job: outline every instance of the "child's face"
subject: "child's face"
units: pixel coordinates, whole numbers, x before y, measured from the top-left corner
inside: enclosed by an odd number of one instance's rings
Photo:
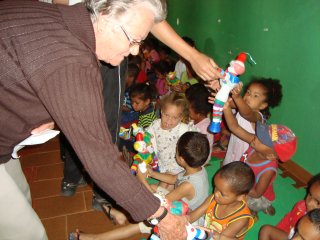
[[[319,231],[309,219],[307,216],[303,216],[298,223],[297,228],[297,230],[294,236],[291,240],[320,240],[320,233]]]
[[[239,196],[235,194],[230,185],[228,181],[225,180],[227,179],[221,178],[220,174],[217,174],[214,179],[215,188],[214,193],[214,197],[216,202],[221,205],[227,205],[232,204],[239,201]]]
[[[314,209],[320,208],[320,183],[314,183],[311,187],[305,201],[306,203],[307,210],[308,212]]]
[[[131,97],[131,104],[134,110],[138,112],[142,112],[142,111],[146,110],[150,103],[150,100],[149,99],[145,100],[142,99],[138,96],[134,96],[136,97]]]
[[[171,104],[167,104],[161,112],[161,128],[165,130],[168,130],[173,128],[177,126],[181,121],[183,116],[183,112],[182,107],[176,106]]]
[[[265,90],[260,84],[256,84],[254,83],[249,86],[243,98],[244,100],[248,105],[251,109],[257,111],[265,109],[268,105],[265,101],[266,100],[265,91]]]

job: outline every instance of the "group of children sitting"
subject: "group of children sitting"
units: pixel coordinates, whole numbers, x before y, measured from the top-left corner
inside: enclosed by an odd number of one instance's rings
[[[181,92],[169,88],[165,94],[161,95],[153,90],[151,84],[139,83],[128,86],[126,105],[130,106],[125,114],[131,111],[135,113],[138,125],[151,134],[152,146],[158,159],[159,172],[155,171],[148,165],[146,172],[137,171],[137,177],[148,190],[163,196],[169,201],[183,201],[189,205],[189,221],[195,226],[199,226],[208,233],[208,239],[243,239],[247,233],[258,219],[256,213],[261,212],[270,215],[275,215],[275,210],[272,204],[275,198],[273,183],[277,175],[278,167],[278,161],[284,162],[289,160],[296,151],[297,139],[294,133],[286,126],[266,123],[271,114],[269,109],[279,105],[282,97],[282,87],[278,80],[261,78],[252,80],[245,89],[242,97],[242,83],[238,84],[231,92],[229,100],[225,103],[223,112],[226,124],[231,133],[228,149],[221,167],[214,175],[213,182],[214,194],[209,194],[209,181],[205,166],[210,159],[214,135],[207,130],[210,120],[214,91],[206,87],[201,83],[190,84]],[[264,225],[260,230],[258,239],[263,240],[299,239],[312,240],[320,239],[320,173],[312,178],[308,186],[306,199],[298,202],[291,212],[287,214],[277,226]],[[80,234],[79,239],[125,239],[138,233],[151,233],[151,227],[142,222],[123,226],[111,231],[99,234]],[[158,180],[157,184],[149,184],[148,177]],[[159,102],[155,104],[155,95],[161,96]]]

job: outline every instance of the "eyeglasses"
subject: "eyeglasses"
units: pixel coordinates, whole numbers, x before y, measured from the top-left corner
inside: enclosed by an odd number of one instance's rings
[[[120,27],[125,35],[127,39],[129,42],[129,47],[132,48],[130,47],[140,46],[144,43],[143,42],[142,40],[138,41],[138,40],[132,38],[123,27],[124,26],[120,26]]]

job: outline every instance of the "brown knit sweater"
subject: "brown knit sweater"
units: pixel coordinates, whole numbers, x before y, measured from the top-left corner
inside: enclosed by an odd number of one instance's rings
[[[111,137],[106,125],[102,97],[102,86],[99,63],[95,54],[95,37],[89,14],[83,5],[65,6],[54,5],[33,1],[14,1],[0,1],[0,147],[0,162],[3,163],[9,160],[14,146],[30,135],[32,129],[53,119],[65,134],[74,148],[87,171],[96,183],[130,213],[135,220],[139,221],[145,219],[155,213],[160,204],[158,199],[145,189],[130,172],[128,167],[122,162],[118,160],[119,153],[116,146],[112,142]]]

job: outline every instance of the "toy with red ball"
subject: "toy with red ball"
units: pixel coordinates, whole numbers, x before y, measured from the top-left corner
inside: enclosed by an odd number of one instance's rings
[[[244,63],[246,60],[246,53],[241,52],[236,59],[230,62],[229,67],[225,71],[222,69],[218,69],[223,76],[220,80],[221,89],[217,93],[213,107],[212,117],[212,121],[208,128],[210,132],[215,133],[220,133],[220,124],[222,120],[223,107],[229,96],[230,91],[238,84],[240,80],[238,76],[245,72],[245,67]]]

